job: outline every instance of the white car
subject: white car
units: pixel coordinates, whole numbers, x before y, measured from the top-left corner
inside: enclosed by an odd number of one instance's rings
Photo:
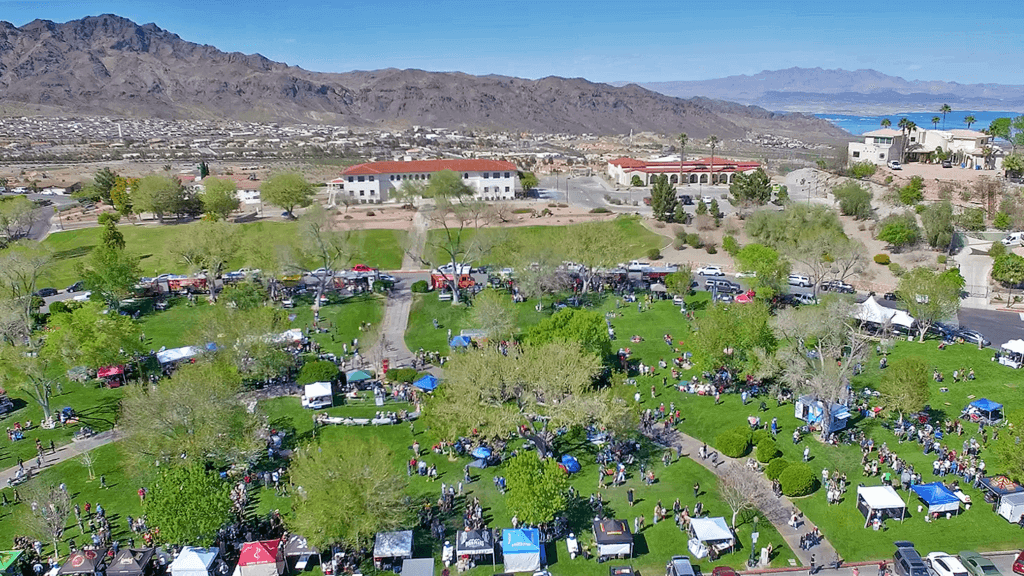
[[[808,287],[812,286],[811,280],[807,276],[796,274],[790,274],[788,277],[788,284],[793,286]]]
[[[753,278],[757,277],[757,273],[752,271],[748,272],[749,271],[740,271],[742,272],[738,272],[734,275],[738,278]]]
[[[924,559],[936,576],[969,576],[968,571],[957,558],[943,552],[931,552]]]
[[[724,276],[724,272],[722,270],[719,266],[704,266],[697,269],[696,272],[697,275],[708,276]]]
[[[887,164],[888,167],[892,170],[901,170],[902,168],[901,163],[898,161],[894,160],[890,160]]]
[[[805,305],[813,305],[819,303],[816,297],[810,294],[803,293],[799,293],[794,295],[794,299],[800,304]]]
[[[309,275],[315,277],[334,277],[334,271],[326,268],[321,267],[317,269],[310,272]]]

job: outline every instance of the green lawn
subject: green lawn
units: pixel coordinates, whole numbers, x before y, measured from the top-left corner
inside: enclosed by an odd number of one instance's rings
[[[567,229],[570,225],[566,226],[532,226],[501,228],[485,228],[478,231],[470,230],[464,231],[463,240],[468,242],[477,233],[486,235],[491,238],[490,242],[496,242],[495,248],[473,265],[507,266],[517,264],[513,261],[515,256],[528,256],[539,251],[549,252],[562,243]],[[598,225],[620,231],[625,239],[619,258],[626,260],[636,258],[646,258],[648,250],[652,248],[662,249],[667,242],[665,238],[644,228],[636,217],[622,216],[612,220],[603,221]],[[436,245],[443,240],[444,230],[433,229],[428,232],[427,255],[430,262],[444,262],[448,259]]]
[[[474,329],[471,306],[462,305],[452,306],[452,302],[439,300],[436,291],[424,294],[414,294],[414,299],[405,336],[406,346],[414,352],[422,348],[427,351],[439,351],[443,353],[448,350],[448,329],[451,329],[452,335],[458,335],[462,329]],[[517,324],[521,330],[533,326],[552,313],[549,297],[548,304],[540,313],[535,310],[536,300],[513,304],[518,314]],[[434,318],[438,321],[439,328],[435,329],[433,323]]]
[[[164,273],[184,273],[188,271],[186,265],[173,253],[174,241],[196,224],[136,226],[122,223],[118,229],[123,233],[128,249],[140,255],[143,274],[154,276]],[[102,228],[94,227],[51,234],[42,242],[53,251],[54,264],[39,280],[38,285],[62,288],[76,281],[78,277],[75,267],[99,242]],[[357,230],[355,234],[363,256],[362,263],[388,270],[400,268],[403,255],[405,232],[400,230]],[[263,244],[285,246],[294,243],[298,229],[296,222],[261,222],[237,225],[243,230],[243,246]],[[250,264],[245,251],[229,263],[229,268],[237,268]]]

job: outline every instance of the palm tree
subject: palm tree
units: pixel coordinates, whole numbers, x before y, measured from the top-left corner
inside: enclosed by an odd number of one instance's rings
[[[970,129],[971,125],[976,122],[976,118],[972,115],[969,115],[964,118],[964,122],[966,123],[967,127],[967,129]]]
[[[685,158],[685,147],[688,141],[688,136],[686,133],[682,133],[678,136],[678,140],[680,147],[680,159],[679,180],[678,182],[679,186],[683,186],[683,165]]]
[[[931,120],[932,124],[933,122],[933,127],[937,129],[937,127],[940,121],[943,121],[937,116],[933,116]]]
[[[715,135],[710,135],[707,140],[707,144],[711,149],[711,163],[709,171],[709,184],[714,184],[714,175],[713,171],[715,151],[719,143],[719,138]]]
[[[890,128],[892,124],[891,120],[887,118],[884,118],[881,122],[881,126],[884,128]]]
[[[900,119],[898,126],[900,128],[902,137],[901,148],[901,154],[900,161],[905,163],[905,155],[909,133],[910,133],[917,128],[917,124],[905,117]]]
[[[946,114],[952,112],[952,108],[947,104],[943,104],[940,108],[939,112],[942,113],[942,120],[943,128],[945,128],[945,118]]]

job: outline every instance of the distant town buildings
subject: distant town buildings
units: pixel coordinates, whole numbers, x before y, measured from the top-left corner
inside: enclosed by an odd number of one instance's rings
[[[517,166],[511,162],[480,159],[445,159],[439,160],[391,161],[359,164],[348,168],[342,172],[342,176],[329,182],[330,191],[336,198],[338,191],[349,203],[372,204],[389,202],[393,195],[392,191],[402,186],[403,181],[426,182],[435,173],[445,170],[451,170],[462,175],[463,182],[475,190],[479,199],[489,201],[514,199],[519,182]]]
[[[618,185],[629,186],[634,176],[638,176],[645,186],[652,185],[657,177],[663,174],[668,176],[671,184],[679,184],[680,172],[682,172],[683,184],[731,184],[738,173],[749,174],[761,167],[761,163],[749,161],[740,161],[717,157],[708,157],[695,160],[687,160],[683,162],[662,160],[648,161],[625,157],[621,157],[609,161],[607,165],[608,174]]]
[[[927,161],[932,154],[940,151],[951,153],[950,160],[952,164],[961,165],[969,169],[980,167],[995,169],[1001,166],[1005,151],[994,145],[994,137],[979,131],[959,129],[949,130],[926,129],[918,127],[909,132],[888,128],[883,128],[863,134],[864,142],[851,142],[848,147],[848,158],[850,163],[867,162],[883,165],[892,160],[915,162]],[[904,139],[906,139],[906,157],[901,159],[904,146]]]

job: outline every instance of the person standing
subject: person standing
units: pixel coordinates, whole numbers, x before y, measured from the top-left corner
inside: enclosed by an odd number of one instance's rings
[[[630,508],[634,506],[634,492],[633,488],[629,488],[627,491],[627,500],[629,504]]]
[[[693,487],[694,498],[696,499],[698,497],[700,489],[699,483],[695,483]]]
[[[808,463],[809,459],[809,453],[810,451],[809,446],[805,446],[805,448],[803,452],[803,461]]]

